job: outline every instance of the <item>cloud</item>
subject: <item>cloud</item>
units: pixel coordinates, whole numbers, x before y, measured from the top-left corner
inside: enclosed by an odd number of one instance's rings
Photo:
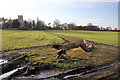
[[[85,23],[94,23],[104,20],[101,18],[94,18],[92,19],[86,19],[82,21]]]
[[[77,2],[118,2],[120,0],[68,0],[70,1],[66,0],[39,0],[41,1],[45,2],[43,1],[48,2],[50,1],[51,3],[51,1],[54,2],[60,3],[64,3]]]

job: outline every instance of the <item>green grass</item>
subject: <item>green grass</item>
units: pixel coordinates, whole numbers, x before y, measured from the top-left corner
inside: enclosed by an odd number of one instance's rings
[[[64,58],[60,59],[57,58],[57,50],[53,48],[49,47],[40,47],[42,48],[30,49],[17,50],[13,51],[5,52],[5,54],[14,54],[25,53],[20,56],[16,56],[15,58],[19,57],[24,58],[25,55],[27,55],[24,60],[25,60],[32,63],[33,64],[29,66],[28,65],[29,69],[33,70],[36,68],[43,69],[41,70],[48,68],[52,68],[52,69],[56,68],[65,70],[73,68],[77,68],[84,67],[90,65],[100,65],[116,60],[116,59],[118,55],[118,51],[114,50],[112,50],[100,47],[95,47],[95,49],[91,52],[85,52],[79,47],[80,48],[75,48],[67,51],[67,56],[64,56]],[[56,36],[45,32],[43,31],[33,31],[15,30],[3,30],[2,33],[2,49],[5,50],[19,48],[35,46],[40,46],[49,44],[53,44],[53,42],[57,43],[61,43],[64,42],[63,40]],[[49,31],[59,35],[64,35],[63,37],[71,41],[82,39],[86,39],[91,40],[98,42],[102,42],[106,44],[117,45],[117,32],[110,32],[84,31],[67,31],[56,30],[52,31]],[[45,38],[44,39],[44,40],[41,39]]]
[[[21,48],[35,46],[41,46],[49,44],[53,44],[53,42],[58,43],[60,43],[65,42],[63,40],[53,35],[45,33],[44,31],[31,31],[17,30],[2,30],[2,50],[6,50],[10,49]]]
[[[74,30],[51,30],[53,31],[49,31],[55,34],[62,35],[64,35],[77,38],[81,39],[85,39],[95,41],[101,43],[112,45],[117,46],[119,45],[120,47],[120,44],[118,44],[118,32],[103,31],[88,31]]]
[[[60,43],[65,42],[63,40],[51,34],[47,33],[46,33],[43,31],[34,31],[18,30],[2,30],[2,49],[3,51],[6,50],[18,48],[21,48],[35,46],[41,46],[49,44],[53,44],[53,42],[58,43]],[[65,30],[51,30],[53,31],[49,31],[55,34],[61,35],[65,35],[63,37],[71,41],[75,40],[84,39],[90,40],[102,43],[116,46],[120,45],[119,43],[118,45],[118,32],[110,32],[94,31],[83,31],[67,30],[63,31]],[[41,39],[45,38],[44,39],[44,40]]]

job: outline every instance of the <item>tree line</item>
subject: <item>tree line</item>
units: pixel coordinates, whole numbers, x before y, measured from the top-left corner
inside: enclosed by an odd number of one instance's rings
[[[58,19],[53,21],[53,23],[51,23],[45,24],[45,22],[41,20],[40,21],[38,17],[36,23],[35,20],[33,20],[29,19],[28,21],[26,20],[23,21],[24,26],[21,27],[21,23],[17,20],[19,19],[12,19],[14,20],[10,19],[0,18],[0,26],[3,26],[0,28],[5,29],[14,29],[29,30],[83,30],[98,31],[118,31],[118,29],[116,28],[112,29],[111,27],[105,27],[107,28],[96,26],[98,25],[94,25],[91,23],[89,23],[85,26],[81,26],[83,25],[78,26],[73,22],[69,23],[65,23],[61,24],[60,20],[58,20]]]

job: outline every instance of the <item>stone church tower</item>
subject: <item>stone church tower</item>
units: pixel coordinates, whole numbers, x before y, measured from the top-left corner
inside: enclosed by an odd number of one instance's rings
[[[24,27],[23,15],[18,15],[18,20],[20,23],[20,28],[23,27]]]

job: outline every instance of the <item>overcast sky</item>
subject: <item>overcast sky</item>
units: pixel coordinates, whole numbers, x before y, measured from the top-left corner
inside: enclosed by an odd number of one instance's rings
[[[110,26],[113,27],[113,28],[118,26],[118,1],[120,0],[0,0],[0,17],[10,18],[15,19],[19,16],[17,15],[23,15],[25,21],[26,20],[31,19],[36,20],[39,15],[39,19],[44,21],[46,24],[51,23],[56,19],[58,19],[63,23],[67,22],[68,23],[73,22],[77,24],[78,25],[86,25],[88,23],[93,23],[93,24],[101,26],[106,27]]]

